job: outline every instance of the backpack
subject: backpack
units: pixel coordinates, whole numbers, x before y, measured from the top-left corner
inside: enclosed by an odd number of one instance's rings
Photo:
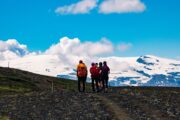
[[[99,77],[100,74],[99,73],[100,69],[94,66],[93,67],[92,66],[90,70],[91,74],[91,78],[92,77],[94,78]]]
[[[87,75],[87,69],[85,65],[86,64],[79,64],[77,69],[78,75],[77,73],[78,77],[86,77]]]
[[[108,76],[110,70],[108,66],[103,66],[102,71],[102,75],[104,76]]]

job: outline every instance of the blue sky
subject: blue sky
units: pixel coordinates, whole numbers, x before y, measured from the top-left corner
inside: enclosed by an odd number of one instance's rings
[[[80,1],[74,0],[0,0],[0,40],[6,40],[12,38],[17,39],[21,43],[26,44],[31,51],[45,50],[54,43],[58,42],[61,37],[67,36],[71,38],[78,37],[82,42],[89,41],[95,42],[99,40],[104,37],[110,40],[114,44],[128,43],[132,44],[131,48],[126,51],[116,51],[114,55],[121,56],[137,56],[147,54],[151,54],[164,57],[176,58],[180,56],[180,21],[180,0],[140,0],[145,4],[146,8],[143,12],[136,13],[132,12],[126,13],[116,13],[106,14],[98,13],[97,7],[93,9],[90,13],[84,14],[68,14],[64,15],[55,13],[56,8],[60,6],[69,5]],[[99,4],[104,1],[101,0],[97,3]]]

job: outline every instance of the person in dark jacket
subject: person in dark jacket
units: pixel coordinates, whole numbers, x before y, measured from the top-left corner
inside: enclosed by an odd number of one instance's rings
[[[99,75],[99,70],[95,63],[92,63],[92,65],[90,69],[91,76],[92,82],[92,88],[93,92],[95,92],[95,88],[94,84],[95,86],[94,82],[96,82],[96,90],[99,91],[98,81],[99,83],[98,79]]]
[[[106,61],[103,62],[102,73],[102,79],[104,83],[103,86],[104,89],[107,89],[108,87],[108,83],[110,71],[110,68],[108,66]]]

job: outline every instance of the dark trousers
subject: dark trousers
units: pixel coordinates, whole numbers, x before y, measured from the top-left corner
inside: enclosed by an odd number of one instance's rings
[[[103,76],[103,88],[108,88],[108,83],[109,77],[107,76]]]
[[[92,90],[95,91],[94,81],[95,83],[96,81],[96,88],[97,92],[99,89],[98,82],[99,82],[98,78],[91,78],[92,80]]]
[[[78,77],[78,88],[79,92],[84,92],[85,91],[85,87],[86,77]],[[83,84],[83,88],[81,88],[81,82]],[[82,89],[82,90],[81,91],[81,89]]]

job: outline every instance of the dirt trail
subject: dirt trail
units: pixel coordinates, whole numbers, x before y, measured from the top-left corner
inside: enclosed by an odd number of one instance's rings
[[[121,108],[115,103],[111,100],[99,95],[96,95],[94,94],[95,97],[102,101],[103,105],[106,106],[109,111],[111,111],[111,112],[114,116],[115,119],[120,120],[132,120],[134,119],[130,118],[128,114]]]

